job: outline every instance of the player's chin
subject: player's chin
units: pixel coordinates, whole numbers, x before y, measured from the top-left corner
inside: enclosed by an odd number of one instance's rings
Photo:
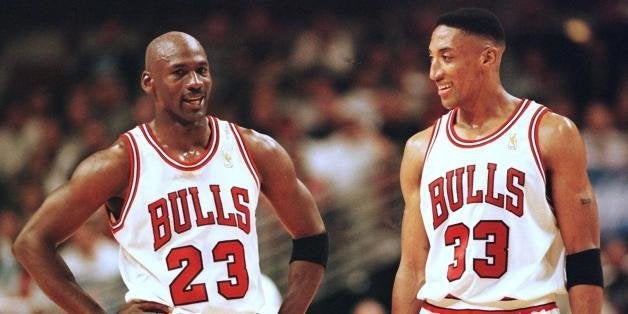
[[[184,124],[191,124],[189,123],[195,124],[201,121],[205,120],[206,115],[207,115],[205,111],[203,110],[197,110],[193,111],[186,111],[180,112],[178,115],[178,121]]]
[[[450,99],[445,99],[441,98],[441,104],[445,109],[450,110],[456,107],[456,102]]]
[[[206,110],[200,110],[196,111],[189,113],[190,120],[197,121],[204,120],[207,114]]]
[[[185,104],[183,104],[180,109],[183,114],[192,118],[197,117],[203,117],[207,114],[207,110],[206,106],[198,106],[194,107],[188,106]]]

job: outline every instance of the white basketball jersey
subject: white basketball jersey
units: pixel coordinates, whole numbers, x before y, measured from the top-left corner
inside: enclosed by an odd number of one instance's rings
[[[126,295],[126,300],[139,299],[159,302],[174,307],[176,313],[255,313],[264,304],[261,284],[255,214],[260,191],[259,178],[235,125],[209,116],[211,135],[205,155],[195,163],[183,163],[172,158],[164,152],[147,124],[140,125],[121,136],[130,152],[130,191],[125,200],[119,219],[111,224],[112,231],[120,246],[119,264],[122,277],[129,290]]]
[[[466,140],[459,137],[453,128],[458,109],[451,110],[437,121],[427,151],[420,186],[421,213],[430,243],[430,251],[427,258],[425,283],[418,293],[418,299],[442,300],[446,298],[457,298],[466,302],[476,304],[513,299],[530,300],[564,291],[564,248],[555,217],[547,198],[545,175],[538,147],[538,134],[539,120],[549,109],[530,100],[525,100],[516,109],[508,120],[495,132],[479,140]]]

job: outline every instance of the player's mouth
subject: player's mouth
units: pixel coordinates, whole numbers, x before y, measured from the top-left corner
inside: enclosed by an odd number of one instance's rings
[[[450,83],[446,83],[448,84],[443,84],[437,85],[438,94],[439,96],[443,96],[448,93],[451,89],[452,88],[452,84]]]
[[[202,96],[200,97],[188,98],[184,98],[183,101],[184,105],[185,104],[192,109],[197,110],[202,108],[202,105],[205,98],[206,97]]]

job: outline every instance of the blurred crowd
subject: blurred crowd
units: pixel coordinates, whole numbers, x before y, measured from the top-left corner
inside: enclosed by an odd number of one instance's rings
[[[168,30],[181,30],[196,36],[206,49],[214,82],[209,113],[274,136],[292,154],[301,177],[314,194],[331,233],[358,225],[364,213],[354,209],[356,202],[371,203],[397,189],[398,162],[406,139],[444,113],[428,75],[427,43],[436,17],[446,10],[474,2],[453,1],[444,5],[439,1],[348,1],[342,5],[333,2],[241,1],[221,2],[192,0],[135,4],[100,4],[63,8],[44,4],[37,10],[27,2],[9,1],[1,23],[0,76],[0,313],[17,304],[24,306],[14,312],[48,311],[46,299],[11,257],[10,245],[25,220],[37,209],[46,194],[65,182],[81,159],[111,144],[120,133],[152,118],[152,105],[139,88],[144,49],[150,39]],[[507,49],[502,70],[505,88],[517,96],[531,98],[574,120],[582,133],[587,147],[591,179],[596,190],[601,219],[608,306],[619,313],[628,313],[628,200],[625,196],[628,186],[628,5],[621,0],[587,1],[511,1],[474,1],[478,5],[494,10],[501,18],[507,34]],[[113,311],[121,303],[122,289],[102,290],[103,281],[119,285],[116,250],[101,210],[60,249],[79,281]],[[386,296],[368,296],[366,305],[356,306],[354,313],[385,313]],[[400,211],[375,208],[382,227],[398,232]]]

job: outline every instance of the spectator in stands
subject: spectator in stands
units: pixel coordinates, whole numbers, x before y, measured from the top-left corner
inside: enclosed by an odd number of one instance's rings
[[[382,303],[374,299],[370,298],[364,298],[359,301],[353,308],[352,314],[388,314]]]
[[[585,110],[584,117],[584,124],[582,134],[587,150],[587,155],[590,169],[611,171],[624,170],[628,169],[628,135],[619,130],[615,123],[615,117],[608,105],[600,101],[591,101]]]
[[[606,292],[609,303],[617,313],[628,313],[628,254],[626,239],[618,236],[614,236],[604,243],[603,249],[605,260],[605,267],[604,269],[606,285]]]
[[[313,15],[310,25],[298,33],[291,49],[288,61],[290,67],[297,71],[302,71],[318,67],[322,68],[333,73],[335,77],[344,77],[352,70],[356,54],[355,39],[350,27],[341,23],[341,19],[332,10],[322,10]]]

